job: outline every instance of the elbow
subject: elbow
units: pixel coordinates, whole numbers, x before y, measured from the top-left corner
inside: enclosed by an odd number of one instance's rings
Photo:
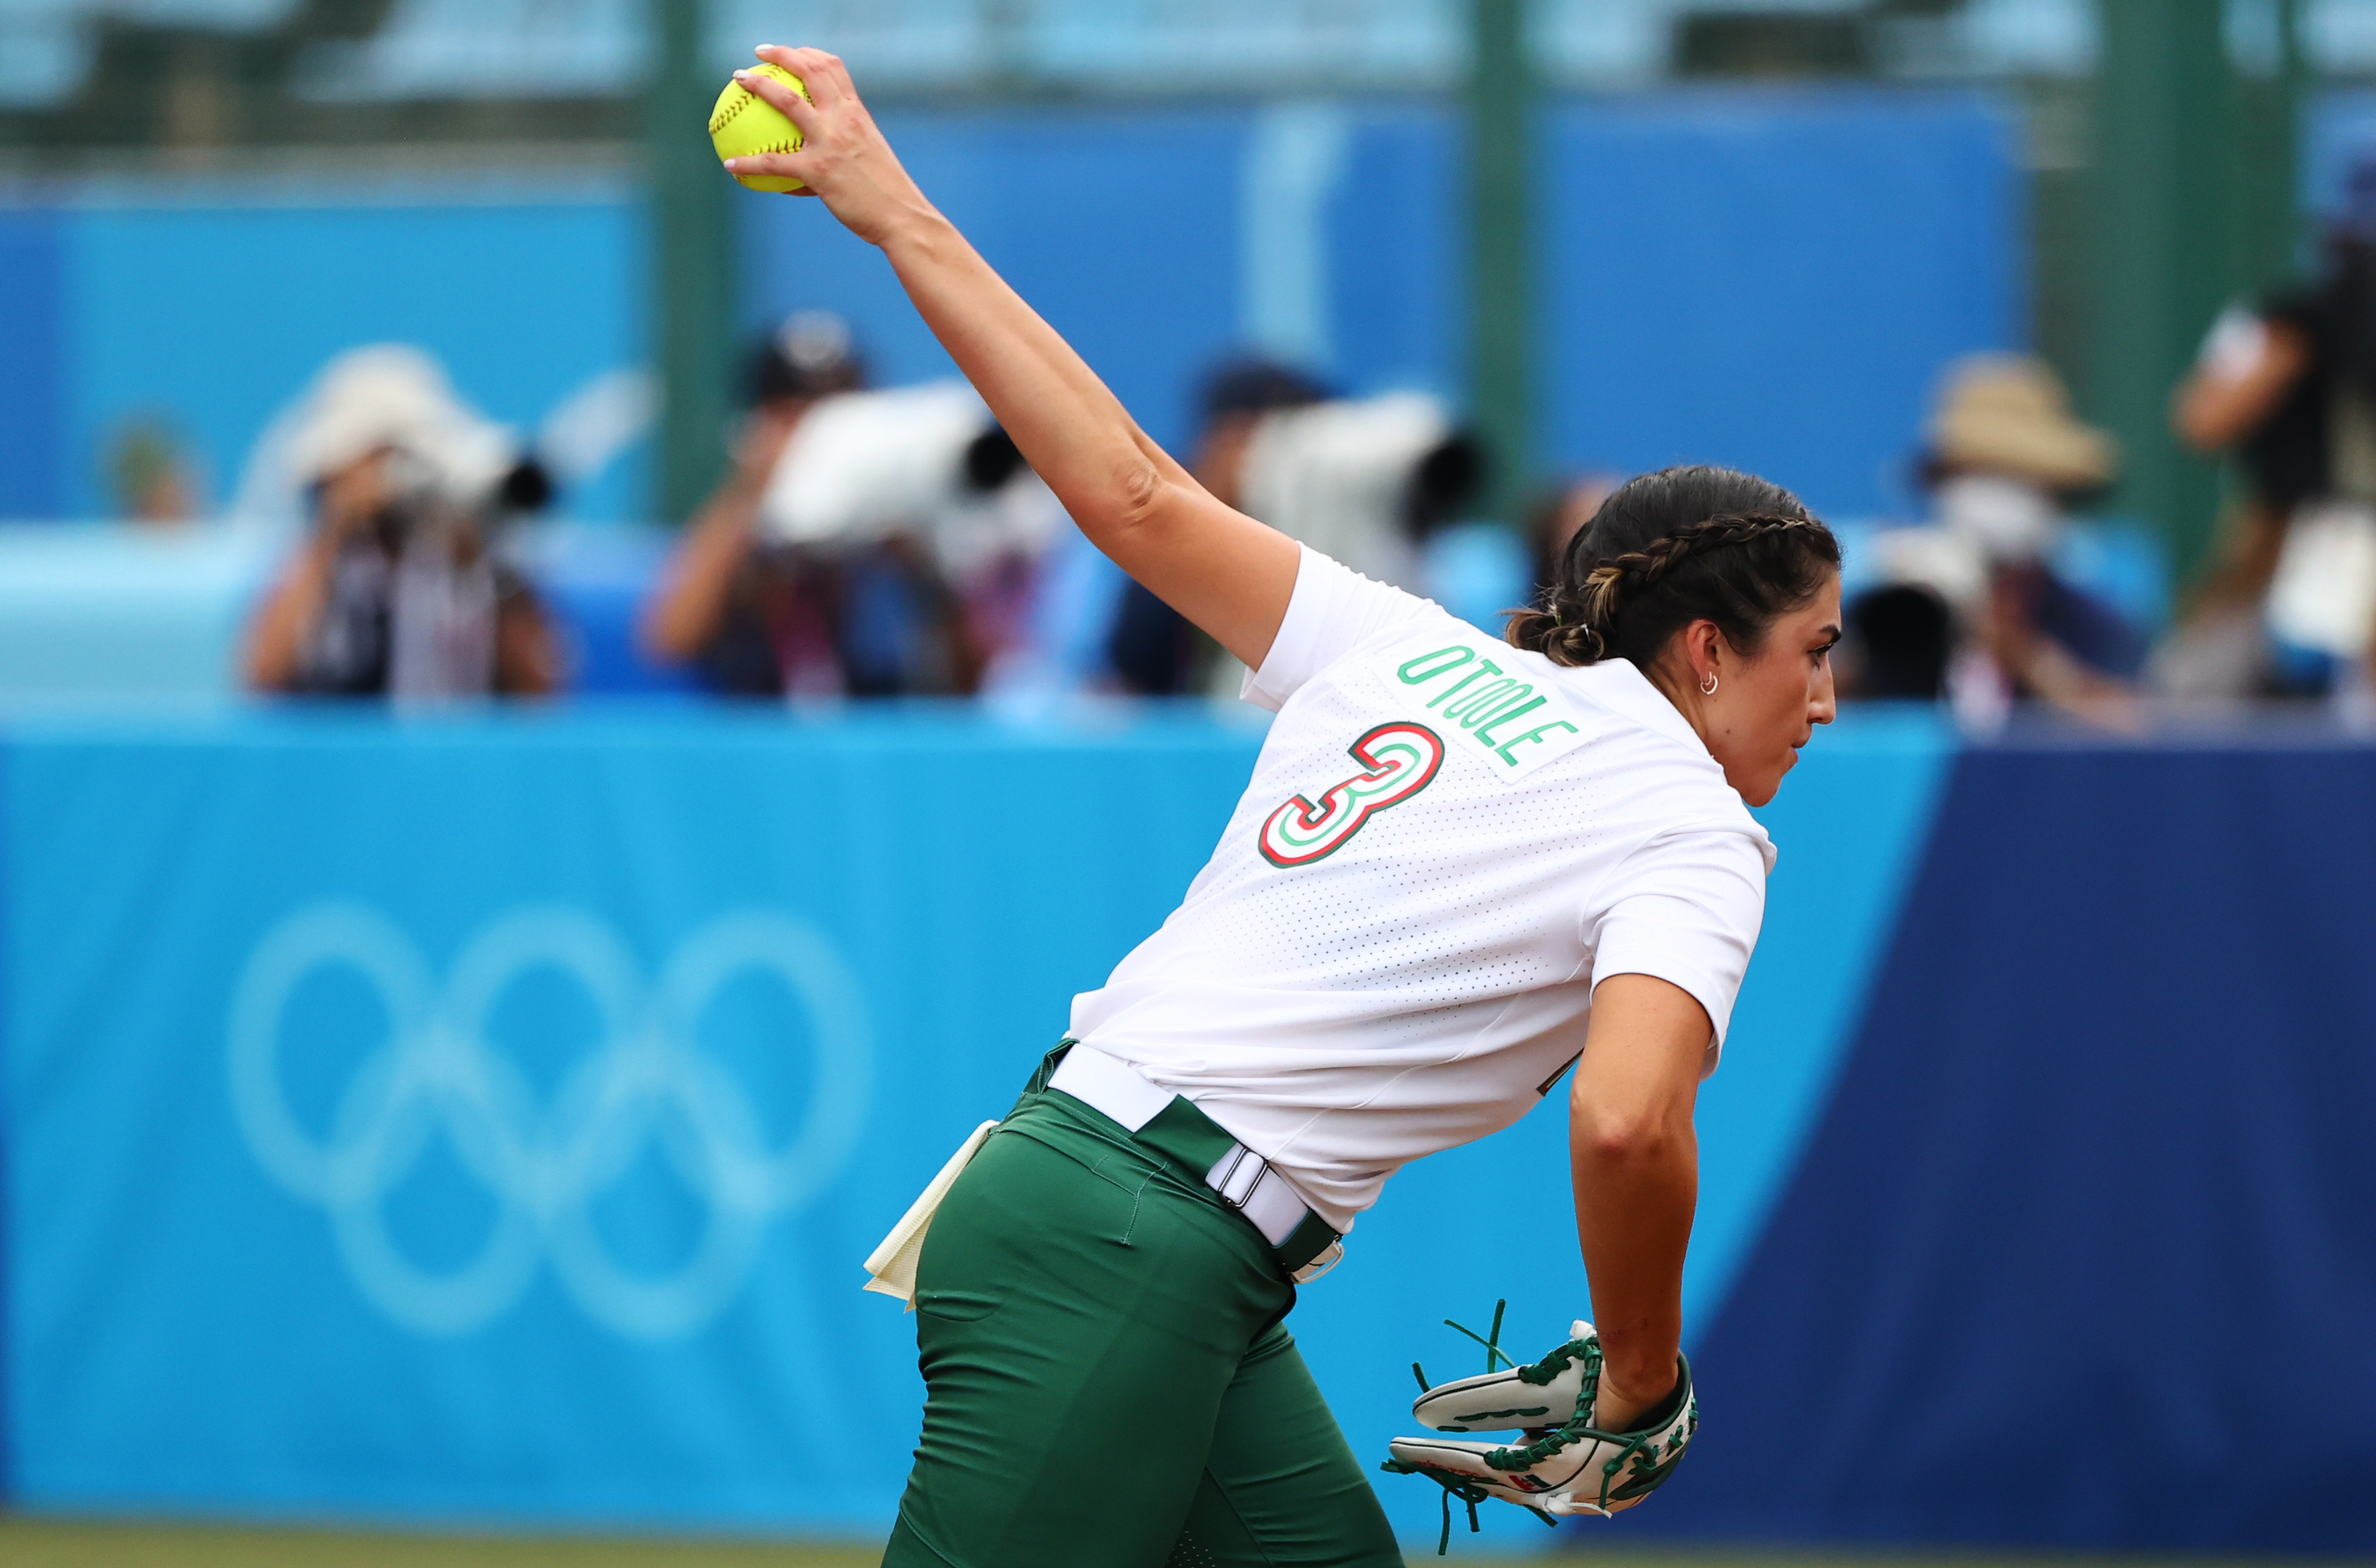
[[[1604,1122],[1581,1130],[1577,1139],[1579,1154],[1598,1167],[1610,1170],[1657,1167],[1669,1162],[1681,1142],[1662,1121],[1646,1119],[1642,1121]]]
[[[1693,1147],[1690,1107],[1650,1102],[1629,1106],[1590,1105],[1579,1099],[1574,1106],[1572,1125],[1575,1157],[1607,1171],[1662,1168]]]
[[[1142,453],[1135,453],[1119,464],[1094,504],[1075,514],[1087,531],[1105,547],[1158,526],[1168,509],[1172,489],[1155,462]]]

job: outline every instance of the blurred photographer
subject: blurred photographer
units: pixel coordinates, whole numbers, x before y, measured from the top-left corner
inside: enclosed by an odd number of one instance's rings
[[[1527,515],[1526,540],[1528,548],[1527,604],[1540,608],[1547,587],[1556,580],[1558,566],[1571,540],[1588,525],[1605,499],[1623,481],[1621,476],[1595,471],[1565,480],[1538,494]]]
[[[506,435],[457,401],[435,361],[409,346],[382,345],[350,351],[326,368],[310,393],[286,454],[290,473],[309,497],[312,531],[250,619],[243,671],[251,689],[295,695],[386,697],[407,701],[549,693],[560,679],[556,646],[542,606],[524,576],[499,554],[500,533],[508,522],[550,499],[550,482]]]
[[[735,445],[733,468],[692,522],[644,616],[641,635],[648,654],[664,662],[691,664],[706,687],[720,695],[766,698],[961,693],[974,688],[980,668],[928,539],[936,497],[920,498],[910,514],[888,518],[868,510],[873,492],[885,469],[895,485],[906,470],[901,410],[882,401],[903,394],[860,394],[865,376],[844,322],[825,312],[795,314],[754,352],[748,372],[749,410]],[[884,462],[873,461],[879,443],[892,449]],[[787,504],[799,516],[787,526]]]
[[[2188,622],[2157,660],[2157,673],[2173,695],[2194,697],[2366,692],[2376,614],[2376,156],[2362,155],[2349,172],[2345,207],[2324,233],[2321,274],[2310,283],[2280,291],[2251,306],[2233,305],[2214,325],[2192,371],[2173,397],[2172,423],[2180,438],[2201,453],[2233,453],[2250,485],[2247,496],[2225,519],[2220,558]]]
[[[1418,592],[1453,598],[1434,580],[1426,549],[1432,535],[1455,519],[1476,489],[1481,465],[1474,443],[1454,429],[1440,404],[1422,394],[1398,393],[1362,398],[1330,398],[1316,384],[1290,370],[1257,360],[1225,365],[1206,385],[1206,422],[1190,469],[1214,496],[1371,578]],[[1488,614],[1506,608],[1524,591],[1515,562],[1491,592]],[[1115,641],[1115,665],[1128,675],[1124,657],[1135,600],[1127,599]],[[1224,662],[1218,684],[1234,695],[1236,671]]]
[[[1222,505],[1244,508],[1243,484],[1248,455],[1263,421],[1275,412],[1316,405],[1328,396],[1319,383],[1291,368],[1263,359],[1249,357],[1225,361],[1207,374],[1199,393],[1201,425],[1186,467]],[[1191,689],[1208,647],[1183,618],[1135,581],[1125,580],[1121,586],[1105,652],[1115,682],[1127,694],[1171,696]]]
[[[1980,353],[1950,366],[1931,416],[1921,471],[1933,508],[1930,526],[1884,531],[1873,541],[1884,584],[1846,606],[1853,640],[1842,689],[1862,697],[1950,698],[1966,724],[1984,731],[2002,724],[2015,702],[2039,700],[2091,723],[2123,729],[2135,721],[2136,683],[2147,650],[2144,636],[2114,607],[2072,581],[2055,565],[2073,499],[2098,490],[2112,479],[2119,460],[2111,437],[2074,418],[2066,390],[2051,368],[2029,356]]]

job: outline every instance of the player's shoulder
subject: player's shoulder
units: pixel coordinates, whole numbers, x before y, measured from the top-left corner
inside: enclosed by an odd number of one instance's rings
[[[1596,744],[1583,747],[1545,772],[1544,782],[1581,781],[1610,814],[1635,817],[1647,838],[1657,839],[1709,833],[1739,837],[1772,869],[1776,850],[1764,827],[1750,811],[1698,734],[1668,697],[1632,663],[1616,659],[1579,668],[1551,666],[1546,659],[1541,662],[1576,700],[1603,718]]]

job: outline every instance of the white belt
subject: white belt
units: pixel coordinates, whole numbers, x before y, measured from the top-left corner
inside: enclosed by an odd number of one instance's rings
[[[1138,1132],[1170,1102],[1175,1094],[1150,1082],[1127,1062],[1081,1043],[1073,1044],[1048,1084],[1087,1104],[1133,1133]],[[1244,1215],[1275,1248],[1284,1243],[1312,1211],[1301,1195],[1264,1158],[1240,1144],[1232,1146],[1204,1176],[1205,1183]]]

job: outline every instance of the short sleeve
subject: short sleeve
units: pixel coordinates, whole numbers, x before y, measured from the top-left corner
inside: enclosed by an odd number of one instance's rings
[[[1595,985],[1615,974],[1639,972],[1669,981],[1700,1001],[1714,1028],[1706,1070],[1713,1071],[1762,923],[1769,856],[1762,833],[1715,826],[1663,835],[1632,854],[1607,885],[1606,896],[1586,914],[1585,935],[1593,951],[1592,980]]]
[[[1347,651],[1377,631],[1443,612],[1416,595],[1361,576],[1307,546],[1301,546],[1297,577],[1287,613],[1259,670],[1249,671],[1241,686],[1241,698],[1276,712],[1304,683]]]

